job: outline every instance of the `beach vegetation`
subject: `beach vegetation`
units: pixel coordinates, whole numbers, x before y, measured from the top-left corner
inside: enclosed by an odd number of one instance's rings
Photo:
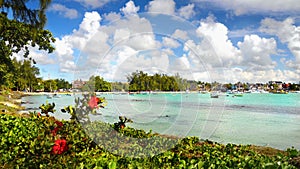
[[[0,166],[7,168],[297,168],[295,158],[299,156],[299,151],[292,149],[285,151],[280,151],[276,154],[268,155],[262,154],[252,149],[250,145],[221,144],[207,140],[201,140],[196,137],[174,138],[131,128],[127,126],[118,131],[112,130],[113,124],[106,123],[99,121],[91,123],[84,128],[81,124],[68,121],[59,121],[52,117],[37,117],[33,113],[31,117],[24,118],[5,114],[1,114],[0,117],[1,130],[0,135]],[[145,144],[138,139],[128,147],[128,141],[132,138],[155,138],[156,141]],[[172,140],[176,143],[167,150],[158,149]],[[137,153],[152,151],[152,155],[143,156]],[[53,128],[59,128],[55,136],[52,133]],[[97,129],[97,132],[85,132],[91,129]],[[116,147],[119,151],[114,152],[110,147]],[[117,137],[121,134],[124,137]]]

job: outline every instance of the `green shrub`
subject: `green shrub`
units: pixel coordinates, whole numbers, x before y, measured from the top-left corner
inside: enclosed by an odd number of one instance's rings
[[[51,131],[53,127],[57,127],[56,119],[52,118],[32,116],[28,118],[11,116],[12,115],[0,114],[0,166],[4,168],[113,168],[213,168],[297,168],[288,162],[293,157],[299,157],[299,152],[293,148],[287,150],[287,156],[280,155],[270,156],[260,154],[252,150],[251,146],[230,144],[225,145],[209,141],[201,141],[196,137],[187,137],[179,140],[175,138],[168,137],[127,127],[119,130],[115,130],[112,124],[101,122],[94,122],[87,125],[83,126],[73,121],[62,121],[63,125],[57,132],[56,136],[52,135]],[[62,154],[59,155],[51,153],[55,140],[60,136],[64,136],[68,144],[68,150]],[[115,147],[121,151],[116,153],[107,147]],[[169,149],[164,148],[169,147]]]

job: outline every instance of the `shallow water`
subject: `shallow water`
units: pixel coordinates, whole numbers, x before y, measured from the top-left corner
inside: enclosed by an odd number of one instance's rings
[[[118,116],[123,115],[132,119],[135,122],[127,125],[137,128],[143,129],[147,131],[150,129],[155,132],[180,136],[197,136],[203,139],[208,139],[222,143],[251,144],[266,146],[283,149],[293,146],[300,150],[300,93],[278,94],[245,94],[241,97],[224,96],[217,98],[210,98],[209,94],[189,93],[160,93],[158,94],[136,95],[106,94],[100,95],[106,98],[108,105],[103,109],[98,110],[103,114],[98,116],[90,116],[94,120],[100,120],[112,123],[118,121]],[[50,103],[55,102],[57,112],[52,115],[59,119],[67,119],[71,116],[60,112],[60,109],[68,105],[74,105],[74,98],[81,95],[69,96],[63,95],[59,98],[46,99],[48,98],[43,96],[30,96],[22,98],[22,102],[28,102],[24,106],[32,111],[38,111],[39,106],[47,101]]]

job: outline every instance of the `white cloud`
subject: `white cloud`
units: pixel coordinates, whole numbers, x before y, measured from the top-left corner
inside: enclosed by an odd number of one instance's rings
[[[33,59],[37,64],[42,65],[54,64],[56,63],[54,59],[54,58],[50,57],[53,55],[45,51],[39,50],[38,51],[39,47],[37,46],[34,47],[28,46],[30,53],[29,57]],[[13,53],[12,58],[16,58],[18,61],[26,59],[22,56],[24,56],[24,51],[20,51],[19,53]]]
[[[238,42],[238,47],[239,47],[243,57],[243,61],[242,61],[241,65],[246,66],[248,66],[248,69],[253,70],[259,70],[274,69],[277,63],[273,61],[271,57],[272,54],[276,54],[276,43],[275,39],[271,38],[270,39],[262,38],[256,35],[246,35],[244,38],[243,42]]]
[[[155,40],[155,36],[152,34],[141,34],[137,36],[134,36],[128,40],[127,45],[130,46],[136,50],[145,50],[158,49],[160,44],[160,43]]]
[[[106,32],[114,33],[116,29],[125,29],[130,30],[131,35],[135,34],[146,33],[153,34],[153,30],[150,21],[145,18],[140,18],[140,17],[136,15],[133,15],[126,17],[119,20],[105,27],[103,25],[103,30],[105,29]]]
[[[66,6],[59,4],[55,3],[51,5],[49,9],[49,11],[58,12],[59,14],[60,15],[61,15],[66,18],[73,19],[77,18],[78,17],[78,13],[77,10],[68,8]]]
[[[180,16],[186,19],[189,19],[195,15],[194,6],[194,4],[189,4],[186,6],[181,7],[178,11],[179,15]]]
[[[154,1],[150,1],[147,7],[146,7],[148,11],[148,12],[155,13],[165,14],[170,15],[174,15],[175,13],[175,2],[172,0],[152,0]]]
[[[289,49],[293,54],[295,56],[295,60],[297,64],[300,64],[300,26],[296,26],[294,25],[294,21],[292,18],[288,18],[281,22],[282,21],[277,21],[273,19],[269,18],[265,18],[267,19],[262,20],[261,25],[261,31],[265,32],[269,34],[278,36],[282,43],[287,43]]]
[[[85,46],[81,51],[83,55],[85,55],[84,59],[88,59],[87,64],[90,66],[97,66],[106,53],[108,50],[109,52],[110,47],[107,43],[109,37],[105,32],[99,31],[96,33],[89,39],[88,40]]]
[[[129,47],[125,46],[114,52],[113,57],[113,59],[108,57],[107,58],[108,60],[115,61],[115,63],[114,64],[110,66],[111,73],[106,73],[108,74],[104,75],[111,79],[119,81],[123,79],[123,82],[125,77],[132,72],[139,70],[152,74],[156,72],[169,72],[168,67],[169,69],[169,58],[168,54],[163,52],[163,51],[154,50],[142,51],[139,52]]]
[[[73,55],[74,51],[73,52],[72,46],[69,41],[69,38],[68,37],[64,37],[61,39],[56,38],[55,44],[54,45],[56,49],[55,52],[58,57],[59,61],[64,61],[64,59],[69,60],[69,59],[73,59]]]
[[[174,33],[173,32],[172,37],[177,39],[177,38],[186,41],[184,40],[188,40],[189,36],[188,38],[188,33],[186,31],[178,29],[176,29]]]
[[[102,26],[100,23],[102,19],[100,15],[96,12],[86,12],[80,25],[79,26],[78,30],[74,30],[72,34],[57,39],[55,46],[57,47],[56,54],[60,63],[60,70],[64,72],[71,72],[75,70],[77,76],[84,77],[88,77],[88,74],[95,74],[95,72],[100,73],[107,76],[103,78],[111,78],[113,77],[112,73],[118,70],[131,70],[136,69],[133,64],[137,66],[137,68],[145,68],[145,63],[150,66],[152,64],[164,64],[158,60],[162,58],[165,59],[165,56],[161,56],[161,58],[153,60],[149,62],[149,57],[138,57],[132,56],[127,58],[128,54],[140,51],[151,51],[160,49],[160,43],[155,39],[155,35],[153,33],[151,24],[147,19],[134,15],[127,16],[126,18],[122,18],[110,24]],[[133,63],[127,61],[132,60],[133,57]],[[75,63],[76,57],[79,60]],[[127,76],[122,76],[123,80]]]
[[[56,37],[56,43],[55,41],[54,45],[56,49],[55,52],[57,56],[60,63],[60,70],[64,72],[72,72],[74,69],[74,65],[76,64],[72,64],[70,63],[74,63],[74,51],[75,49],[80,50],[82,50],[82,52],[86,52],[89,49],[91,49],[91,54],[94,50],[100,48],[91,47],[91,45],[87,45],[89,40],[93,38],[97,32],[99,27],[100,27],[100,22],[101,18],[99,14],[96,12],[88,12],[84,15],[85,17],[79,26],[79,29],[73,31],[73,34],[64,36],[60,39]],[[102,42],[104,41],[101,41],[102,35],[97,41],[98,43],[98,41]]]
[[[109,22],[113,22],[118,20],[122,17],[121,16],[119,13],[113,12],[109,12],[111,13],[105,14],[103,16],[104,20],[108,21]]]
[[[298,82],[300,77],[296,72],[288,70],[276,70],[272,69],[268,70],[248,71],[247,71],[240,69],[234,68],[230,68],[232,69],[228,69],[224,70],[225,75],[226,73],[226,78],[228,81],[229,82],[239,82],[237,81],[246,82],[256,82],[265,83],[272,80],[274,81],[278,80],[288,82]]]
[[[65,63],[60,63],[60,71],[65,73],[69,73],[69,72],[73,73],[76,69],[76,63],[75,65],[74,61],[66,60],[68,61],[63,62]]]
[[[122,44],[122,41],[127,40],[129,37],[130,39],[130,30],[126,29],[128,28],[124,29],[120,28],[122,29],[116,29],[114,35],[114,44],[117,44],[121,42]]]
[[[94,12],[86,12],[84,16],[84,18],[79,27],[79,30],[85,32],[93,33],[97,31],[100,26],[100,22],[102,18],[101,17],[97,12],[93,11]]]
[[[113,38],[113,46],[118,45],[118,46],[125,45],[130,47],[136,50],[148,50],[155,49],[160,47],[160,43],[155,39],[155,36],[153,32],[151,23],[146,19],[145,18],[141,18],[136,15],[131,15],[114,23],[105,29],[105,31],[109,31]]]
[[[142,70],[150,74],[162,72],[175,75],[178,71],[182,77],[204,81],[217,81],[226,82],[244,81],[251,82],[255,81],[260,82],[265,82],[271,79],[277,80],[292,79],[300,78],[299,76],[291,71],[283,70],[275,70],[276,63],[273,61],[271,55],[276,54],[276,42],[274,38],[264,38],[254,34],[246,35],[243,41],[239,42],[234,46],[229,37],[229,29],[223,24],[215,21],[214,17],[210,16],[205,19],[200,21],[200,25],[194,30],[187,30],[176,29],[170,37],[163,37],[161,41],[156,35],[152,27],[156,23],[152,23],[145,17],[140,17],[137,15],[131,15],[138,11],[133,2],[129,1],[121,10],[127,16],[122,18],[119,13],[111,13],[107,15],[102,15],[105,21],[115,21],[105,25],[101,25],[102,17],[96,12],[87,12],[82,22],[77,30],[74,30],[72,34],[57,39],[55,43],[57,57],[63,72],[71,72],[75,70],[78,74],[82,73],[86,77],[96,73],[108,80],[126,81],[126,75],[137,70]],[[269,20],[262,21],[262,30],[270,34],[276,34],[283,42],[288,44],[292,43],[291,48],[297,51],[295,47],[298,46],[296,40],[299,29],[290,21],[286,21],[283,31],[269,25],[276,24],[278,28],[282,27],[281,22]],[[150,2],[147,8],[149,11],[154,11],[158,12],[160,7],[164,6],[163,11],[169,11],[165,14],[174,14],[175,10],[175,1],[170,1],[155,0]],[[180,54],[176,53],[180,46],[181,40],[183,44],[183,50]],[[283,62],[292,66],[291,60],[283,60]],[[77,55],[80,55],[79,62],[74,61]],[[196,36],[190,38],[191,34]],[[160,6],[156,3],[162,3]]]
[[[172,63],[172,67],[177,68],[172,72],[176,71],[180,72],[185,71],[190,71],[191,69],[190,63],[186,55],[185,54],[181,57],[177,58],[176,57],[174,63]]]
[[[265,1],[257,0],[244,0],[240,1],[234,0],[236,1],[228,0],[217,0],[213,1],[207,0],[192,0],[195,2],[206,2],[213,3],[215,6],[223,8],[227,10],[231,10],[237,15],[247,14],[252,13],[264,13],[269,14],[274,13],[296,13],[300,11],[300,4],[298,0],[284,0],[286,1],[278,0],[263,0]]]
[[[202,39],[203,39],[200,46],[198,46],[198,52],[210,52],[206,54],[208,55],[206,56],[211,56],[214,58],[206,58],[211,60],[220,59],[223,65],[223,66],[227,67],[240,63],[242,58],[241,57],[240,52],[234,47],[232,43],[228,37],[228,29],[224,24],[220,23],[214,21],[213,16],[209,16],[204,20],[201,21],[199,26],[196,31],[198,36]]]
[[[180,44],[175,40],[171,38],[167,37],[163,37],[162,39],[163,41],[162,42],[164,46],[172,48],[176,48],[180,46]]]
[[[120,11],[124,13],[124,15],[136,15],[140,8],[139,6],[135,6],[134,2],[130,0],[130,1],[126,3],[125,7],[121,8]]]
[[[35,51],[31,50],[30,55],[36,62],[37,64],[42,65],[54,64],[56,63],[54,59],[50,57],[50,55],[46,52],[37,51],[37,48]]]
[[[232,38],[242,37],[242,38],[247,35],[252,34],[254,34],[260,31],[256,30],[258,29],[244,28],[243,29],[235,30],[230,30],[228,34],[229,37]]]
[[[86,7],[88,7],[94,9],[102,7],[108,3],[110,2],[117,1],[115,0],[74,0],[80,3]]]

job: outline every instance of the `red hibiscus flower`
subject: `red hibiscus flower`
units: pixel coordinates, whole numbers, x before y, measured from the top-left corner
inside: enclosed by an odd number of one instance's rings
[[[63,123],[59,121],[55,121],[55,122],[57,126],[58,127],[56,127],[52,130],[51,131],[52,135],[55,136],[56,136],[57,132],[60,130],[63,125]]]
[[[63,125],[63,123],[59,121],[55,121],[55,123],[56,123],[58,127],[62,127]]]
[[[52,130],[51,131],[52,135],[55,136],[56,136],[56,135],[59,130],[59,129],[60,128],[56,127]]]
[[[61,154],[67,151],[68,147],[67,145],[67,141],[64,139],[59,139],[55,141],[55,143],[52,148],[52,154]]]
[[[99,97],[98,99],[96,96],[92,96],[88,103],[89,107],[93,109],[93,108],[97,108],[98,106]]]

